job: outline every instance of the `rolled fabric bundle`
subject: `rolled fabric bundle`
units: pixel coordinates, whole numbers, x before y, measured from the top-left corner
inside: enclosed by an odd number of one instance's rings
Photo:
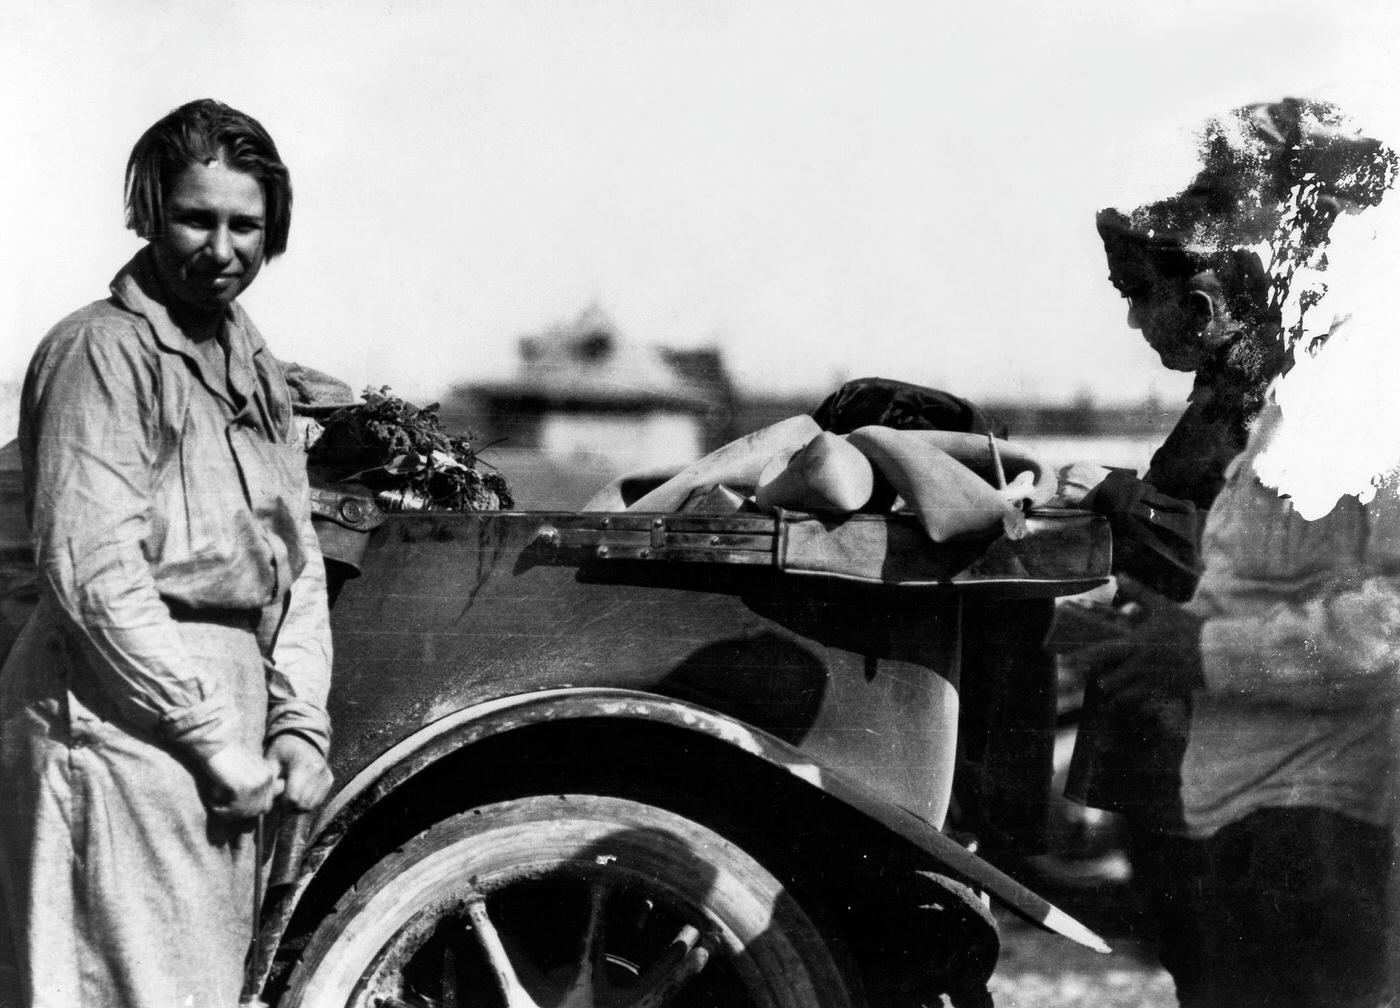
[[[668,512],[678,510],[694,490],[721,484],[747,489],[754,487],[763,469],[775,456],[804,446],[821,431],[813,417],[804,414],[781,421],[731,442],[687,466],[673,477],[632,503],[626,510],[648,512]]]
[[[942,390],[888,378],[869,377],[847,381],[824,400],[812,414],[822,428],[836,434],[845,434],[864,426],[877,425],[903,430],[931,429],[958,432],[984,432],[991,429],[989,421],[979,408],[969,401]]]
[[[613,481],[599,491],[580,509],[584,512],[618,512],[626,510],[627,506],[621,491],[622,482],[628,477],[624,476]]]
[[[987,435],[931,430],[899,431],[899,434],[920,440],[949,454],[993,487],[997,486],[999,476],[997,470],[999,461],[1006,488],[997,490],[1003,498],[1014,504],[1036,507],[1046,504],[1055,494],[1057,486],[1057,473],[1024,447],[1002,439],[990,439]]]
[[[759,474],[754,496],[755,502],[763,508],[777,507],[810,512],[830,512],[847,513],[859,510],[870,500],[874,483],[874,473],[871,463],[859,449],[840,436],[823,431],[801,448],[775,455]]]
[[[651,468],[643,468],[625,473],[613,480],[591,497],[581,510],[585,512],[619,512],[627,510],[631,502],[650,490],[638,490],[639,487],[650,486],[653,490],[671,476],[660,474]]]
[[[998,442],[998,451],[1011,479],[1005,488],[994,487],[998,470],[986,437],[938,431],[896,430],[880,426],[865,426],[846,436],[850,444],[859,449],[913,511],[932,540],[938,543],[1000,524],[1009,538],[1020,538],[1026,531],[1020,503],[1042,503],[1054,493],[1053,473],[1022,450]]]

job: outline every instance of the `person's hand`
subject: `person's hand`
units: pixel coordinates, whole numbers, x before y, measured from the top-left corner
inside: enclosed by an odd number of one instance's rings
[[[275,763],[240,745],[228,746],[209,757],[204,763],[204,769],[212,786],[210,808],[215,814],[232,819],[252,819],[268,812],[283,788]]]
[[[1162,600],[1150,610],[1144,622],[1125,639],[1087,646],[1074,654],[1074,662],[1095,678],[1104,692],[1116,702],[1139,704],[1155,695],[1182,696],[1203,685],[1200,654],[1201,619],[1178,605]]]
[[[274,737],[267,747],[266,755],[275,766],[280,779],[284,784],[281,797],[284,805],[297,812],[312,812],[321,805],[329,792],[333,776],[323,756],[308,740],[293,733],[283,733]]]
[[[1057,474],[1057,488],[1055,497],[1050,503],[1065,507],[1076,507],[1082,504],[1086,496],[1108,476],[1110,470],[1104,466],[1083,462],[1076,462],[1062,467]]]
[[[1005,487],[999,488],[996,492],[1011,505],[1021,507],[1034,499],[1035,495],[1035,475],[1028,470],[1017,474]]]

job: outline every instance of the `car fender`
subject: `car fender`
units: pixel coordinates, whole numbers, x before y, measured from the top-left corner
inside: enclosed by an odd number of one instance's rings
[[[829,768],[817,764],[796,747],[723,714],[684,701],[645,692],[608,688],[562,688],[502,697],[448,714],[395,744],[356,773],[317,814],[289,863],[285,850],[276,858],[257,943],[259,965],[247,989],[260,992],[271,970],[273,955],[306,889],[355,822],[414,775],[452,753],[495,736],[544,723],[578,719],[636,719],[709,736],[757,758],[840,801],[927,853],[951,874],[992,895],[1026,919],[1098,951],[1109,951],[1100,938],[1082,924],[964,848],[927,821],[890,803]],[[280,879],[276,861],[288,865]]]

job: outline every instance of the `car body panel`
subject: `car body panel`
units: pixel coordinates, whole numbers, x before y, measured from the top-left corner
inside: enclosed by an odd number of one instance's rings
[[[299,902],[353,824],[425,767],[486,740],[542,724],[591,721],[667,727],[716,741],[793,777],[794,786],[827,794],[1035,921],[1093,947],[1103,947],[1093,934],[941,833],[949,802],[957,737],[961,609],[964,599],[1042,598],[1070,594],[1105,580],[1109,567],[1110,538],[1103,520],[1076,512],[1034,512],[1020,541],[994,534],[931,544],[910,515],[874,515],[824,519],[779,511],[775,514],[496,513],[391,515],[368,534],[356,577],[340,585],[332,615],[336,655],[331,702],[336,791],[314,823],[282,833],[259,937],[252,991],[258,991]],[[16,626],[35,596],[17,471],[3,471],[5,627]]]

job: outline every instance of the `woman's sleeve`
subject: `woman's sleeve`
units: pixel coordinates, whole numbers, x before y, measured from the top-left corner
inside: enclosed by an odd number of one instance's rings
[[[1206,687],[1209,691],[1313,709],[1325,709],[1375,703],[1395,689],[1400,670],[1400,501],[1391,483],[1366,507],[1367,533],[1364,555],[1359,563],[1349,560],[1322,578],[1302,597],[1288,601],[1276,601],[1235,615],[1204,613],[1201,646]],[[1353,557],[1349,551],[1338,550],[1339,556]]]
[[[1378,689],[1390,690],[1400,668],[1400,581],[1393,577],[1372,577],[1349,589],[1335,587],[1305,602],[1279,603],[1256,615],[1207,617],[1202,627],[1201,648],[1206,688],[1212,692],[1313,709],[1328,709],[1376,702]]]
[[[128,329],[88,321],[52,334],[37,353],[27,378],[23,407],[33,447],[31,528],[40,587],[67,620],[105,696],[137,727],[161,735],[196,758],[206,758],[236,741],[236,713],[226,683],[190,659],[167,608],[156,590],[150,561],[144,551],[152,521],[157,446],[160,438],[158,374]]]
[[[268,675],[269,704],[267,738],[287,732],[298,733],[314,744],[324,757],[329,754],[330,726],[326,708],[331,676],[332,648],[327,601],[325,567],[310,515],[309,487],[302,485],[305,504],[300,510],[299,535],[306,564],[289,591],[286,611],[274,648]]]
[[[1199,538],[1205,513],[1191,502],[1170,497],[1127,472],[1113,470],[1086,498],[1084,506],[1108,519],[1113,538],[1114,572],[1127,574],[1153,591],[1179,602],[1189,598],[1200,575]]]

